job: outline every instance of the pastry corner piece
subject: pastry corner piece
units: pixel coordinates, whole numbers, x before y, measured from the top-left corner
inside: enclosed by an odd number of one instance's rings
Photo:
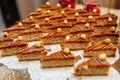
[[[35,60],[39,60],[45,57],[46,55],[47,57],[47,51],[44,47],[44,45],[40,42],[39,42],[34,45],[30,47],[17,52],[16,55],[20,62],[21,61],[26,61]]]
[[[73,66],[75,64],[76,60],[75,56],[72,54],[68,48],[64,48],[63,50],[53,53],[47,56],[40,60],[41,66],[43,68],[47,68],[60,67],[66,67]]]
[[[104,53],[108,56],[106,57],[114,57],[116,52],[116,47],[111,41],[111,39],[107,38],[101,41],[96,42],[90,46],[85,49],[84,52],[84,57],[91,57],[99,54]]]
[[[111,66],[106,60],[106,54],[103,53],[101,54],[91,58],[88,60],[81,63],[78,63],[78,64],[74,66],[74,74],[80,76],[99,76],[97,75],[102,76],[110,74],[109,73],[109,69]]]

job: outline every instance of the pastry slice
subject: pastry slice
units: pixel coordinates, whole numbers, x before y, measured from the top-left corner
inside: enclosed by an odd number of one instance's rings
[[[57,24],[47,29],[49,33],[51,33],[56,32],[58,28],[61,28],[62,31],[67,34],[69,33],[71,28],[72,28],[72,25],[68,22],[69,21],[65,19],[64,21],[60,22]]]
[[[71,30],[69,34],[71,37],[75,37],[77,34],[81,35],[79,34],[84,34],[88,37],[90,37],[94,32],[94,27],[90,26],[90,24],[88,23],[84,25],[84,28],[74,29],[75,28],[71,29]]]
[[[86,35],[85,34],[81,34],[79,37],[78,34],[76,38],[71,38],[61,43],[61,47],[64,49],[66,47],[70,49],[71,50],[82,50],[86,48],[90,43],[90,39],[86,37]]]
[[[43,35],[43,33],[41,29],[33,29],[29,30],[26,30],[17,37],[21,39],[20,40],[28,42],[35,41],[39,41],[40,40],[42,35]]]
[[[109,69],[111,66],[106,60],[106,54],[102,53],[104,54],[101,54],[98,56],[93,57],[88,60],[81,63],[76,64],[76,66],[74,68],[74,73],[75,75],[84,76],[104,76],[109,74]]]
[[[73,66],[76,61],[75,57],[70,51],[68,48],[65,48],[65,49],[51,54],[47,56],[40,60],[41,66],[43,68],[47,68],[60,67],[64,67]]]
[[[91,42],[92,44],[99,41],[103,40],[107,38],[110,38],[112,43],[117,44],[118,42],[118,40],[119,34],[110,32],[108,31],[104,31],[96,34],[93,34],[91,37]]]
[[[12,27],[11,27],[3,30],[5,38],[6,37],[17,38],[19,34],[25,31],[25,28],[16,26]]]
[[[41,38],[42,42],[45,44],[58,44],[64,41],[66,37],[66,34],[63,32],[62,31],[60,27],[59,29],[58,27],[57,32],[55,32],[43,35]]]
[[[11,56],[15,55],[15,53],[19,51],[28,47],[28,44],[25,42],[23,42],[18,40],[14,42],[10,42],[9,44],[4,45],[0,47],[1,55],[2,57],[7,56]]]
[[[13,41],[13,39],[9,37],[3,37],[1,38],[0,39],[0,46],[6,45]]]
[[[112,23],[104,22],[104,24],[95,24],[94,27],[94,33],[98,33],[104,31],[114,32],[115,33],[116,32],[117,24],[118,23]]]
[[[19,60],[22,61],[36,60],[39,60],[43,58],[47,55],[47,50],[45,49],[43,44],[39,42],[37,44],[33,46],[22,50],[17,52],[16,55]]]
[[[85,49],[84,52],[84,56],[87,57],[91,57],[99,54],[104,53],[109,57],[114,57],[116,52],[116,47],[111,41],[109,38],[107,38],[104,40],[96,42],[90,46]]]

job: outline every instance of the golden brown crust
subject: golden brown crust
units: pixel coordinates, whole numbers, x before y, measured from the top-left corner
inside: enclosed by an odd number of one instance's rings
[[[41,39],[53,37],[65,37],[67,35],[63,32],[55,32],[50,34],[49,34],[42,37],[41,38]]]
[[[108,27],[112,26],[117,27],[117,23],[113,22],[115,23],[110,23],[106,22],[103,24],[94,24],[94,27]]]
[[[82,20],[80,21],[75,21],[77,22],[73,23],[73,26],[79,24],[85,24],[86,22],[86,20]]]
[[[51,29],[64,28],[72,28],[72,25],[68,23],[69,24],[59,23],[56,25],[52,26],[48,28],[48,30]]]
[[[20,22],[24,25],[30,25],[36,23],[34,21],[26,19],[25,19]]]
[[[109,44],[105,43],[104,39],[103,41],[100,41],[93,44],[84,50],[84,52],[94,51],[101,50],[115,50],[116,52],[116,46],[114,44],[110,43]]]
[[[42,12],[32,12],[27,16],[38,16],[42,14]]]
[[[67,54],[62,51],[57,51],[59,52],[52,53],[51,55],[47,56],[40,60],[40,61],[53,60],[57,60],[55,59],[60,60],[73,59],[75,59],[74,55],[70,52],[68,53]]]
[[[13,41],[13,38],[9,37],[2,37],[4,38],[0,38],[0,42],[11,41]]]
[[[72,29],[69,34],[72,34],[82,32],[88,32],[92,31],[93,32],[94,31],[94,27],[89,27],[89,28],[77,29]]]
[[[4,31],[2,32],[7,32],[19,30],[25,30],[25,28],[21,27],[16,27],[18,26],[14,27],[16,26],[12,27],[2,30]]]
[[[20,47],[29,45],[25,42],[17,41],[13,42],[12,42],[7,45],[2,45],[0,48],[1,49],[9,48],[14,47]]]
[[[43,45],[39,47],[36,47],[35,45],[31,47],[20,51],[16,53],[16,55],[19,54],[33,54],[37,52],[41,52],[45,54],[47,54],[47,52]]]
[[[53,20],[65,18],[68,16],[62,15],[57,15],[59,16],[54,16],[50,17],[50,20]]]
[[[35,19],[42,19],[47,17],[48,18],[54,15],[50,14],[43,14],[41,15],[36,17]]]
[[[100,14],[98,13],[85,13],[87,14],[83,14],[82,17],[94,16],[100,16]]]
[[[112,33],[107,31],[103,31],[97,34],[94,34],[90,37],[92,38],[93,37],[97,37],[110,36],[114,36],[119,37],[119,34],[115,33]]]
[[[30,34],[39,33],[43,33],[41,29],[36,30],[34,29],[30,30],[27,30],[20,34],[21,37],[21,35]]]
[[[68,40],[67,40],[63,43],[86,43],[90,42],[90,39],[88,38],[84,39],[78,38],[73,38]]]

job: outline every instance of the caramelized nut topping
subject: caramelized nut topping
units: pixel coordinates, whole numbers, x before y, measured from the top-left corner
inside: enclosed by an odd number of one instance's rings
[[[105,55],[107,54],[103,53],[99,55],[99,57],[101,60],[105,60],[107,56]]]
[[[88,16],[88,19],[91,19],[89,20],[93,19],[93,16]]]
[[[50,5],[50,2],[46,2],[46,5]]]
[[[35,47],[37,48],[41,47],[41,42],[37,42],[39,43],[36,43]]]
[[[23,25],[20,21],[18,24],[19,27],[23,26]]]
[[[57,32],[62,32],[62,29],[61,28],[57,28]]]
[[[86,35],[85,34],[81,34],[81,38],[84,39],[86,39]]]
[[[22,36],[18,36],[18,40],[22,40],[23,39]]]
[[[65,19],[64,22],[66,24],[69,22]]]
[[[9,36],[7,32],[4,32],[4,36],[6,37]]]
[[[61,7],[61,6],[58,2],[57,7]]]
[[[110,16],[108,19],[109,22],[113,21],[113,20]]]
[[[35,26],[35,29],[39,29],[40,27],[37,23]]]
[[[79,15],[79,13],[77,11],[75,14],[75,17],[78,17]]]
[[[115,31],[117,29],[115,27],[111,27],[110,29],[111,31]]]
[[[111,44],[111,39],[107,38],[104,40],[104,42],[109,44],[110,42]]]
[[[63,52],[66,54],[70,53],[70,52],[69,48],[64,48]]]
[[[81,67],[85,70],[88,70],[90,68],[86,65],[85,65]]]

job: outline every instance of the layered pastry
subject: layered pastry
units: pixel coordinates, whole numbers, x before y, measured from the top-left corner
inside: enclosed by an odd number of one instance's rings
[[[70,31],[71,28],[72,30],[72,26],[66,19],[60,23],[57,24],[47,29],[49,32],[49,33],[56,32],[59,27],[63,32],[65,32],[67,35]]]
[[[3,37],[1,38],[0,39],[0,46],[6,45],[13,41],[13,38],[7,37]]]
[[[71,29],[70,33],[68,34],[72,37],[74,37],[78,34],[81,35],[79,34],[84,34],[88,37],[89,37],[93,34],[94,30],[94,27],[90,26],[90,24],[88,23],[84,25],[84,28],[80,29],[81,28],[77,29]]]
[[[66,47],[67,47],[71,50],[82,50],[86,48],[86,46],[87,48],[90,43],[90,40],[91,39],[87,38],[85,34],[80,34],[82,35],[77,35],[77,37],[76,38],[72,38],[68,39],[65,41],[61,43],[61,47],[64,49]]]
[[[10,42],[9,44],[3,45],[0,47],[0,51],[3,53],[1,55],[2,57],[7,56],[11,56],[15,55],[15,53],[19,51],[28,47],[28,44],[25,42],[23,42],[18,40],[14,42]]]
[[[96,42],[90,46],[85,49],[84,50],[84,56],[87,57],[91,57],[99,54],[104,53],[109,57],[114,57],[116,52],[116,47],[111,41],[111,39],[107,38],[101,41]]]
[[[42,42],[45,44],[58,44],[64,41],[66,37],[66,34],[63,32],[62,31],[60,27],[59,29],[58,27],[57,32],[49,33],[42,36],[44,37],[41,37]]]
[[[9,37],[14,38],[18,37],[19,34],[25,31],[25,28],[16,26],[12,27],[11,27],[3,30],[4,34],[5,37]]]
[[[74,73],[75,75],[84,76],[99,76],[97,75],[101,76],[108,75],[109,74],[109,70],[111,66],[107,61],[106,58],[106,54],[103,53],[101,54],[91,58],[90,59],[85,61],[81,63],[76,64],[74,68]]]
[[[75,64],[76,60],[75,56],[72,54],[68,48],[65,48],[65,49],[51,54],[47,56],[40,60],[41,66],[43,68],[47,68],[60,67],[64,67],[73,66]]]
[[[98,24],[104,24],[104,22],[109,22],[109,23],[113,22],[114,23],[115,22],[116,24],[118,17],[112,12],[99,16],[100,17],[96,18]]]
[[[44,47],[44,45],[40,42],[37,43],[31,47],[27,48],[17,52],[16,54],[17,58],[21,61],[25,61],[34,60],[39,60],[43,58],[47,55],[47,51]]]
[[[36,29],[26,30],[19,35],[18,38],[20,38],[20,40],[28,42],[35,41],[39,41],[41,38],[43,34],[42,30],[38,28]]]
[[[104,31],[116,32],[117,24],[118,23],[112,23],[104,22],[104,24],[95,24],[94,26],[94,30],[95,28],[94,32],[97,33]]]
[[[91,37],[91,43],[93,43],[103,40],[107,38],[110,38],[112,43],[117,44],[118,42],[118,40],[119,34],[106,31],[101,32],[96,34],[93,34]]]

